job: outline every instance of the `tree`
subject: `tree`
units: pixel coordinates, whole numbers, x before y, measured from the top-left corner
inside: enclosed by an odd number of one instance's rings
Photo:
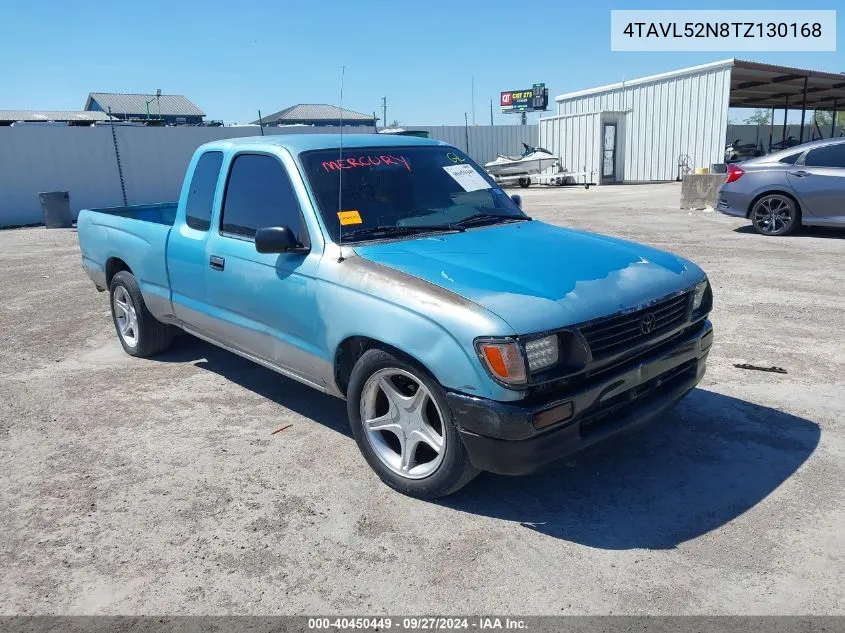
[[[815,120],[820,128],[822,129],[825,134],[829,131],[829,127],[832,121],[833,111],[826,111],[818,110],[814,112]],[[845,127],[845,111],[837,111],[836,127]]]
[[[389,125],[388,127],[393,128],[400,127],[401,124],[399,120],[394,119]]]
[[[769,124],[771,119],[771,111],[767,109],[757,108],[750,116],[745,119],[745,124],[753,124],[759,126],[764,126]]]

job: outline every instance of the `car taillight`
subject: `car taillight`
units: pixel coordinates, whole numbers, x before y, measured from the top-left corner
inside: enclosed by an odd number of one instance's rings
[[[735,165],[729,164],[727,167],[727,174],[726,183],[731,183],[736,181],[743,176],[746,172],[742,169]]]

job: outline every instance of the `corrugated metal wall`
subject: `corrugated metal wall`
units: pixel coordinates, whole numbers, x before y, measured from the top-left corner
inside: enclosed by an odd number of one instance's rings
[[[503,125],[499,126],[470,126],[466,128],[462,126],[407,126],[407,129],[426,130],[431,138],[442,140],[463,150],[478,163],[482,165],[495,159],[498,154],[518,155],[522,153],[522,142],[532,146],[537,145],[538,135],[538,128],[533,125]],[[467,134],[469,138],[468,147],[466,138]]]
[[[558,154],[566,167],[572,170],[565,157],[572,152],[566,147],[571,143],[594,142],[592,149],[582,154],[593,157],[593,169],[598,172],[601,144],[597,136],[601,131],[593,117],[602,113],[618,113],[608,117],[618,120],[618,135],[623,153],[617,164],[618,179],[628,182],[674,180],[678,174],[678,163],[681,156],[688,155],[692,166],[707,166],[722,159],[726,136],[731,67],[720,67],[694,73],[659,79],[652,82],[616,88],[602,92],[573,97],[558,103],[558,116],[540,120],[541,145],[545,134],[562,130],[562,135],[551,134],[553,151]],[[588,116],[569,117],[570,123],[556,123],[575,114]]]
[[[585,113],[541,119],[539,127],[539,145],[547,149],[560,158],[561,167],[570,172],[595,172],[600,159],[599,153],[600,145],[600,115],[596,113]],[[596,175],[588,177],[588,182],[595,182]]]
[[[81,208],[123,205],[121,186],[110,127],[57,127],[15,126],[0,128],[0,227],[40,223],[42,215],[37,194],[42,191],[69,191],[74,217]],[[258,127],[158,128],[115,126],[128,204],[135,204],[178,199],[183,177],[193,151],[201,144],[218,139],[261,134]],[[467,131],[463,126],[408,127],[427,130],[431,137],[444,140],[466,151],[466,133],[469,133],[469,155],[482,164],[494,159],[497,152],[519,154],[522,140],[532,145],[536,143],[537,131],[536,126],[470,126]],[[265,128],[265,133],[337,133],[339,128],[290,127],[286,128]],[[345,128],[350,133],[372,132],[371,128]]]

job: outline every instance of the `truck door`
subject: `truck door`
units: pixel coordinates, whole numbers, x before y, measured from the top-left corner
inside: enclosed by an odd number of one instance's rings
[[[821,146],[811,150],[805,156],[802,164],[794,164],[788,173],[788,179],[800,200],[804,209],[814,216],[838,222],[845,223],[845,150],[845,142]]]
[[[200,331],[206,330],[206,304],[207,300],[205,279],[206,259],[205,252],[223,158],[222,151],[207,151],[198,157],[193,168],[188,170],[191,180],[182,196],[185,201],[185,221],[181,222],[179,216],[171,232],[167,247],[167,263],[171,289],[171,298],[175,315],[184,323]]]
[[[235,155],[231,161],[217,225],[207,242],[205,275],[210,315],[213,319],[214,337],[226,344],[319,386],[324,386],[326,362],[317,345],[320,335],[320,316],[317,312],[314,297],[314,280],[321,253],[312,251],[306,254],[262,254],[255,251],[254,238],[257,228],[285,225],[292,229],[302,244],[311,245],[297,195],[286,168],[276,155],[245,152]]]

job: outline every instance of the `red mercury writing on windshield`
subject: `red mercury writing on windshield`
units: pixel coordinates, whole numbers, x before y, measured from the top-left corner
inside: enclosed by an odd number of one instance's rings
[[[332,161],[326,161],[321,164],[325,171],[335,171],[343,169],[349,169],[382,165],[392,165],[403,166],[409,171],[411,171],[410,164],[406,157],[402,156],[384,155],[364,155],[366,156],[344,158]]]

